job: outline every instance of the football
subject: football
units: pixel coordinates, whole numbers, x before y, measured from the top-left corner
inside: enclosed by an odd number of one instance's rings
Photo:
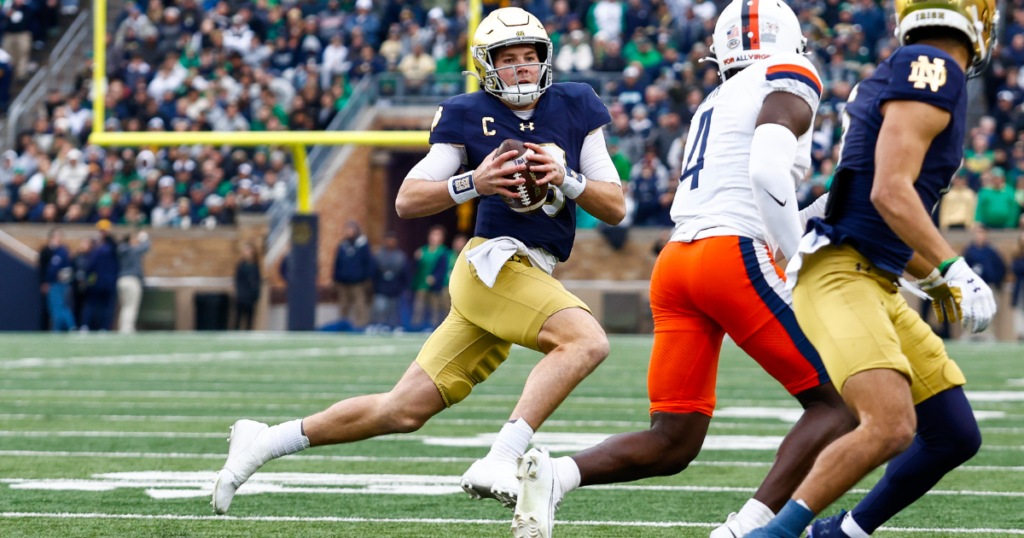
[[[511,209],[519,213],[532,214],[542,211],[548,192],[548,184],[537,185],[536,181],[543,177],[544,172],[532,172],[530,156],[535,153],[525,146],[523,142],[515,139],[507,139],[498,147],[497,154],[515,150],[518,155],[506,161],[506,165],[513,164],[527,164],[527,169],[505,177],[509,179],[525,179],[525,183],[508,188],[519,194],[519,198],[512,198],[502,195],[503,199]]]

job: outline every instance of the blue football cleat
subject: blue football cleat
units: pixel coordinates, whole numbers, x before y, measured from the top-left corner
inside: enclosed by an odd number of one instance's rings
[[[847,513],[844,509],[837,515],[813,521],[811,525],[807,528],[807,538],[849,538],[849,536],[841,530],[841,525]]]

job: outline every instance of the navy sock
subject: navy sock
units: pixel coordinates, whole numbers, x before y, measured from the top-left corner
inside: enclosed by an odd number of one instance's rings
[[[794,500],[790,500],[769,523],[763,529],[771,536],[785,538],[799,538],[803,531],[811,522],[815,515],[812,511],[806,508]]]
[[[971,408],[961,387],[954,387],[934,396],[916,406],[918,429],[912,445],[904,452],[889,462],[884,476],[852,512],[853,520],[869,535],[896,514],[925,494],[947,473],[968,460],[976,454],[981,444],[981,436]]]

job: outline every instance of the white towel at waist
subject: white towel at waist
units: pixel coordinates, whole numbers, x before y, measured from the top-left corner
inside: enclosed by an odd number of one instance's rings
[[[796,286],[799,271],[802,266],[803,257],[811,254],[832,243],[827,236],[817,234],[817,230],[813,229],[802,237],[798,247],[797,253],[792,260],[788,262],[786,270],[786,289],[791,290]]]
[[[506,236],[502,236],[488,240],[466,252],[466,261],[474,266],[481,281],[489,287],[493,287],[500,271],[506,261],[516,254],[527,258],[532,266],[551,274],[557,262],[555,257],[541,248],[530,248],[517,239]]]

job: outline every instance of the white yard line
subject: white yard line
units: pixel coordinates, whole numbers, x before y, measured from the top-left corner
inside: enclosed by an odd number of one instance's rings
[[[430,524],[495,525],[509,525],[508,520],[474,519],[411,518],[316,517],[257,516],[247,517],[223,516],[205,516],[162,514],[157,515],[139,514],[67,513],[15,512],[0,512],[0,518],[27,518],[161,520],[202,521],[298,522],[351,523],[407,523]],[[558,525],[575,526],[650,527],[687,527],[710,528],[718,527],[721,523],[686,522],[678,521],[663,522],[653,521],[557,521]],[[991,534],[1024,535],[1024,530],[1018,529],[972,528],[913,528],[881,527],[881,531],[924,533]]]
[[[8,450],[0,452],[0,457],[82,457],[105,458],[160,459],[207,459],[222,460],[226,459],[227,454],[205,453],[174,453],[152,452],[82,452],[60,451],[28,451]],[[388,457],[354,456],[308,455],[289,455],[281,459],[290,460],[358,462],[409,462],[452,463],[466,463],[474,461],[478,458],[462,457]]]
[[[320,347],[310,348],[280,349],[256,351],[252,350],[231,350],[214,352],[192,353],[141,354],[48,358],[31,357],[9,360],[0,360],[0,369],[53,368],[72,366],[97,366],[143,364],[166,364],[278,359],[348,356],[383,355],[394,355],[417,352],[420,346],[402,345],[375,346]]]
[[[70,457],[150,459],[225,459],[227,454],[211,453],[145,452],[58,451],[8,450],[0,450],[0,457]],[[290,455],[283,458],[289,460],[356,462],[425,462],[450,463],[473,462],[478,458],[470,457],[389,457],[367,456],[305,455]],[[690,466],[753,468],[771,468],[772,462],[716,461],[697,461],[690,462]],[[962,466],[953,470],[972,472],[1024,472],[1024,466]]]

